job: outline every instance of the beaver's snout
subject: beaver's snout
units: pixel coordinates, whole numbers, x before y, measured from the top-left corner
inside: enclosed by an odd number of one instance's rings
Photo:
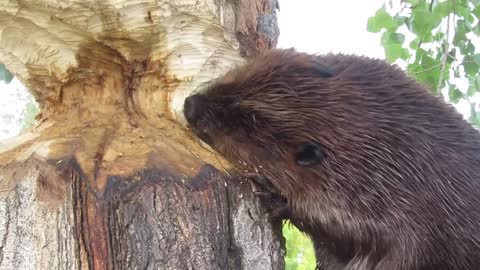
[[[210,133],[213,131],[207,117],[208,113],[208,102],[205,96],[200,94],[194,94],[194,95],[187,97],[184,102],[184,114],[189,126],[196,135],[207,144],[211,144],[212,142]]]
[[[205,106],[206,102],[205,97],[199,94],[195,94],[191,96],[190,96],[185,99],[184,106],[184,113],[185,117],[189,124],[195,126],[198,120],[202,118],[203,111],[205,111]]]

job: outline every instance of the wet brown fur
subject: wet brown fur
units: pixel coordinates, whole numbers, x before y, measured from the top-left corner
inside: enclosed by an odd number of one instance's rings
[[[319,269],[398,270],[466,270],[480,269],[480,136],[454,108],[410,78],[400,69],[381,60],[348,55],[333,55],[314,56],[290,50],[272,50],[257,57],[245,65],[227,73],[202,94],[202,107],[187,119],[197,135],[234,163],[245,162],[249,170],[265,175],[286,199],[293,222],[311,236],[316,249]],[[295,151],[304,142],[315,142],[323,146],[326,155],[322,163],[311,167],[298,166],[295,161]],[[325,68],[331,71],[332,77],[321,73]]]

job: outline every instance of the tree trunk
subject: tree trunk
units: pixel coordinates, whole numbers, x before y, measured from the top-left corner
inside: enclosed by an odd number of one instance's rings
[[[283,269],[283,241],[279,222],[270,219],[252,193],[250,184],[237,177],[229,181],[225,175],[231,165],[205,147],[186,130],[182,112],[184,98],[230,67],[243,61],[243,57],[275,46],[278,35],[276,20],[276,0],[159,0],[155,1],[101,0],[2,0],[0,7],[0,59],[31,91],[41,106],[37,127],[0,145],[0,269]],[[197,190],[190,190],[189,180],[196,177],[209,177],[209,184]],[[211,164],[220,171],[211,170],[204,164]]]

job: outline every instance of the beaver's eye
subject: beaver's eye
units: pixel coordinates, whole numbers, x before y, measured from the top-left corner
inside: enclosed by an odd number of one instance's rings
[[[295,154],[295,160],[298,165],[308,167],[308,166],[312,166],[320,163],[326,156],[326,152],[325,152],[323,147],[315,143],[313,143],[307,142],[300,145],[297,150]]]

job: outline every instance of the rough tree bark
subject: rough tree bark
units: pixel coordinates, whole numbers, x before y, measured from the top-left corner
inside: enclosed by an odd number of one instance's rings
[[[0,59],[31,91],[41,106],[38,125],[24,134],[3,143],[0,149],[0,269],[283,269],[283,248],[280,224],[267,218],[257,199],[252,196],[250,185],[226,181],[221,174],[211,174],[214,181],[202,191],[191,191],[183,185],[197,175],[204,164],[212,164],[219,169],[228,169],[228,163],[202,146],[185,128],[182,110],[184,98],[233,65],[243,61],[243,57],[275,46],[278,34],[276,19],[277,0],[61,0],[0,0]]]

